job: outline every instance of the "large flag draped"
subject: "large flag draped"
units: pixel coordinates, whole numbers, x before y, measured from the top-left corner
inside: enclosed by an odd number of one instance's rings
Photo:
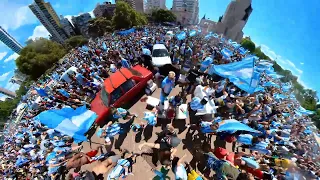
[[[254,93],[257,86],[258,86],[260,79],[260,73],[255,71],[254,68],[254,57],[249,60],[243,61],[226,64],[213,66],[214,70],[215,71],[213,72],[222,77],[227,78],[238,87],[243,90],[249,93]]]
[[[87,139],[85,135],[85,134],[90,128],[94,122],[97,117],[96,113],[92,111],[86,109],[86,106],[83,106],[76,109],[68,108],[56,109],[44,111],[35,117],[35,119],[39,121],[46,126],[51,129],[53,129],[63,134],[73,137],[77,142],[86,141]]]

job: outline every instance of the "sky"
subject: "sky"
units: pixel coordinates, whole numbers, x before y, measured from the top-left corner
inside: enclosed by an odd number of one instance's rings
[[[253,41],[260,47],[266,55],[275,60],[285,69],[291,70],[293,74],[297,76],[300,83],[307,88],[311,88],[320,92],[320,84],[317,80],[320,75],[320,63],[317,57],[320,55],[320,47],[318,39],[320,34],[318,28],[320,24],[318,17],[320,17],[320,13],[317,9],[320,5],[320,0],[310,0],[306,1],[298,0],[269,0],[265,1],[261,0],[252,0],[252,5],[253,11],[244,29],[245,36],[250,36]],[[0,25],[4,28],[23,45],[25,45],[25,41],[30,38],[44,37],[48,37],[49,34],[32,13],[28,7],[32,0],[1,0],[0,9],[0,17],[6,17],[0,19]],[[92,12],[95,6],[99,2],[104,2],[104,0],[49,0],[56,11],[58,15],[62,15],[69,18],[73,15],[78,15],[85,12]],[[16,90],[19,86],[9,83],[15,68],[15,60],[18,56],[0,42],[0,87],[4,87],[10,90]],[[200,4],[199,18],[201,19],[204,15],[212,20],[217,21],[219,16],[223,15],[227,7],[231,0],[199,0]],[[167,0],[166,4],[169,10],[172,5],[172,0]]]

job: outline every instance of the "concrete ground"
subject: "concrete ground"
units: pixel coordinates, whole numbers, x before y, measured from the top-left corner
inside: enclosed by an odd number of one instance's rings
[[[127,149],[131,151],[139,153],[138,145],[145,141],[153,143],[157,137],[156,132],[161,132],[163,126],[159,125],[152,129],[148,129],[144,131],[141,136],[131,131],[126,135],[116,136],[114,143],[113,141],[112,150],[116,153],[120,152],[115,148]],[[185,153],[187,156],[185,160],[189,163],[193,158],[193,154],[192,149],[199,144],[198,140],[192,140],[189,135],[186,139],[187,130],[184,126],[191,121],[189,118],[185,120],[175,120],[173,124],[177,131],[180,131],[178,136],[182,141],[178,148],[177,156],[182,157]],[[137,163],[133,165],[133,175],[129,175],[126,180],[149,180],[154,179],[155,175],[151,170],[151,167],[140,157],[137,158]],[[128,110],[132,113],[136,113],[139,117],[135,119],[135,122],[140,122],[144,112],[149,110],[146,108],[147,104],[139,100],[133,103],[133,106]],[[83,152],[87,152],[96,147],[103,144],[104,139],[98,138],[95,133],[91,139],[91,147],[89,142],[83,143],[84,146]],[[215,146],[226,147],[230,151],[232,151],[232,144],[230,143],[220,142],[222,141],[216,139],[214,135],[211,140],[211,145],[213,149]],[[171,92],[170,96],[178,94],[181,90],[178,86]],[[160,94],[160,89],[158,89],[151,95],[154,97],[159,98]],[[174,176],[171,170],[167,173],[168,179],[175,180]],[[82,167],[82,170],[91,170],[93,165],[89,164]],[[167,124],[166,120],[158,120],[158,124]],[[158,170],[160,170],[161,166],[158,166]],[[188,102],[190,101],[190,97],[188,97]],[[141,98],[143,98],[147,95],[145,95]],[[121,123],[125,123],[122,120]]]

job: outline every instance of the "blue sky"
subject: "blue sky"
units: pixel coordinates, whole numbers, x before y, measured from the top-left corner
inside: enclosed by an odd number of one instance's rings
[[[317,9],[320,5],[320,1],[316,0],[307,0],[309,1],[295,0],[282,1],[276,0],[252,0],[253,11],[244,30],[245,35],[250,37],[256,44],[261,46],[262,50],[273,59],[277,59],[278,62],[283,68],[291,70],[295,75],[299,77],[299,82],[306,87],[314,89],[320,92],[320,84],[317,80],[320,75],[320,63],[318,60],[320,49],[319,41],[316,41],[319,37],[318,27],[320,27],[320,22],[318,19],[320,13]],[[48,33],[28,8],[28,4],[32,3],[32,0],[1,0],[0,25],[6,29],[14,37],[22,44],[29,38],[43,37],[47,37]],[[80,13],[92,11],[98,2],[103,2],[103,0],[49,0],[59,15],[70,17]],[[7,82],[12,77],[15,66],[14,61],[18,56],[1,43],[0,46],[0,86],[15,90],[17,86]],[[200,9],[199,18],[202,18],[204,14],[212,20],[217,21],[219,16],[223,15],[226,8],[231,0],[200,0]],[[167,7],[171,8],[172,4],[172,0],[167,0]]]

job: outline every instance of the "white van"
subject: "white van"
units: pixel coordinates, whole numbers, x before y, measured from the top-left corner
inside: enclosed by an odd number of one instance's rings
[[[152,57],[152,62],[153,66],[160,67],[167,64],[172,64],[170,56],[166,47],[162,44],[156,44],[153,46]]]

